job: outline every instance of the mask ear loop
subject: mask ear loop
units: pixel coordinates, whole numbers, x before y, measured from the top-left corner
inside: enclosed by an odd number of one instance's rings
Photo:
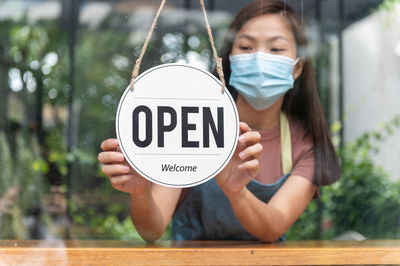
[[[293,69],[295,67],[298,62],[300,62],[301,59],[302,61],[303,57],[298,57],[293,63]],[[302,69],[301,72],[303,71]],[[300,74],[299,77],[301,74],[300,72]],[[296,79],[298,78],[297,76]]]

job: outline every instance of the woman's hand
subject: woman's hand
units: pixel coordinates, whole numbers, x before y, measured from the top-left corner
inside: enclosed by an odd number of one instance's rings
[[[259,132],[251,131],[250,127],[245,122],[240,122],[240,128],[241,134],[234,154],[230,161],[222,171],[216,176],[216,180],[219,186],[228,198],[237,194],[243,191],[248,183],[255,177],[259,170],[259,165],[258,158],[263,149],[262,145],[259,142],[261,136]]]
[[[104,152],[99,153],[98,158],[99,162],[103,164],[102,170],[104,174],[108,176],[113,187],[118,190],[131,194],[140,194],[144,192],[150,188],[150,182],[141,176],[133,169],[130,166],[125,159],[119,148],[119,145],[117,139],[107,139],[101,143],[101,147]]]

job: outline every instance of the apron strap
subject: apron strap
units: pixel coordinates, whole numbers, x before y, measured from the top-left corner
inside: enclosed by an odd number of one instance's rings
[[[282,164],[283,174],[286,175],[291,172],[292,168],[293,168],[292,153],[291,136],[288,119],[287,118],[285,114],[281,110],[280,117],[280,121],[281,143],[281,157]]]

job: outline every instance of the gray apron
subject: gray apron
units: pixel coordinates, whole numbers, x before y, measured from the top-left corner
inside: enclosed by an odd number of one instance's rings
[[[258,240],[246,231],[239,222],[234,213],[229,201],[223,192],[219,187],[215,179],[212,179],[207,182],[191,188],[187,196],[175,212],[173,216],[172,227],[172,240]],[[245,187],[260,200],[267,203],[289,177],[292,166],[292,155],[291,148],[290,133],[288,121],[284,113],[281,113],[280,119],[282,155],[282,164],[284,175],[279,180],[272,184],[264,184],[253,180]],[[284,235],[278,240],[285,240]]]

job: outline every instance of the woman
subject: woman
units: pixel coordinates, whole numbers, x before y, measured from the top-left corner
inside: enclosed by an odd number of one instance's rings
[[[318,196],[318,186],[327,185],[339,179],[339,164],[329,134],[318,97],[313,69],[310,61],[303,52],[307,44],[301,25],[293,10],[280,1],[272,0],[259,0],[250,4],[240,11],[230,26],[221,51],[225,77],[229,83],[229,89],[235,99],[241,122],[240,127],[241,133],[235,154],[227,166],[212,180],[187,190],[169,188],[151,184],[128,166],[118,148],[117,139],[109,139],[102,143],[103,152],[99,154],[99,161],[104,164],[103,171],[109,177],[114,188],[131,194],[131,219],[139,233],[146,241],[154,241],[163,234],[173,215],[172,238],[179,240],[204,239],[228,239],[257,240],[269,242],[283,239],[284,233],[303,212],[313,197]]]

